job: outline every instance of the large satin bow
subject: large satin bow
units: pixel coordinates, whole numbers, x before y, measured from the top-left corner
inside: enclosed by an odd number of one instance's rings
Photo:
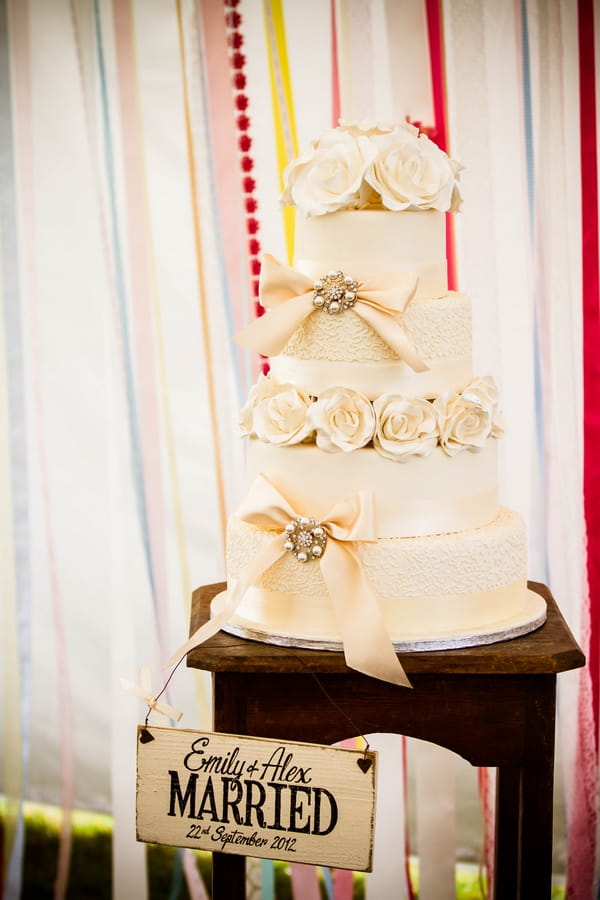
[[[372,493],[363,491],[353,496],[336,503],[320,523],[325,529],[329,538],[321,559],[297,565],[319,565],[332,602],[344,649],[346,662],[349,667],[376,678],[396,684],[411,687],[410,683],[399,661],[385,627],[376,598],[364,574],[360,560],[352,544],[354,540],[373,541],[377,538]],[[277,536],[249,563],[235,583],[230,585],[225,605],[210,621],[201,626],[171,657],[166,665],[171,665],[192,649],[212,637],[234,614],[245,592],[264,572],[287,552],[284,546],[286,540],[285,525],[299,516],[289,502],[264,475],[259,475],[252,485],[245,500],[235,515],[245,521],[276,532]]]
[[[272,255],[264,254],[262,262],[260,284],[260,297],[262,305],[269,310],[267,314],[255,320],[235,336],[235,340],[258,353],[268,356],[278,355],[283,349],[292,335],[307,317],[316,310],[313,304],[314,280],[279,262]],[[415,295],[418,277],[412,273],[402,272],[388,272],[358,280],[357,300],[352,309],[416,372],[424,372],[429,368],[418,356],[403,328],[399,318]]]

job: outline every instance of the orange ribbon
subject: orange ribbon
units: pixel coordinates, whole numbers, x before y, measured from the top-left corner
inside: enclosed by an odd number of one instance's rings
[[[410,687],[410,683],[399,661],[385,627],[375,595],[364,574],[361,562],[352,541],[377,541],[372,492],[361,491],[355,495],[336,503],[320,523],[327,533],[327,545],[322,557],[317,561],[297,564],[302,565],[319,565],[330,596],[343,644],[346,663],[351,668],[368,675],[395,684]],[[166,665],[172,665],[192,649],[212,637],[235,613],[246,591],[271,566],[287,552],[285,526],[299,516],[290,503],[262,473],[253,483],[244,502],[236,514],[242,520],[273,532],[275,536],[248,565],[228,591],[226,604],[211,620],[203,625],[172,656]]]
[[[262,263],[260,286],[260,298],[262,305],[270,312],[254,321],[235,336],[235,340],[252,350],[267,356],[275,356],[283,350],[292,335],[315,309],[313,304],[314,280],[279,262],[272,255],[264,254]],[[351,308],[416,372],[428,371],[428,367],[419,357],[404,330],[400,318],[416,293],[418,278],[415,274],[399,271],[373,275],[358,281],[356,304]]]

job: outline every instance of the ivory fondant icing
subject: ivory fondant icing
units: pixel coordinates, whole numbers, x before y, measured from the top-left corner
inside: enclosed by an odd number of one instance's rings
[[[387,392],[401,393],[410,396],[432,397],[448,390],[461,390],[472,377],[471,350],[471,303],[464,294],[454,293],[442,297],[410,304],[403,316],[403,326],[417,353],[427,366],[426,371],[416,372],[395,354],[385,343],[357,314],[350,310],[339,319],[316,312],[307,318],[290,340],[280,355],[272,359],[271,372],[281,379],[302,386],[315,396],[331,385],[341,384],[361,391],[371,398]]]
[[[497,390],[491,378],[472,377],[471,302],[465,295],[447,291],[445,213],[459,208],[458,166],[410,124],[346,123],[327,133],[287,169],[284,201],[299,204],[293,270],[266,257],[261,283],[267,322],[246,329],[246,345],[261,353],[271,353],[271,376],[254,386],[240,420],[248,438],[247,494],[227,528],[228,590],[213,601],[214,621],[232,633],[272,643],[345,650],[347,664],[375,677],[406,685],[406,677],[391,650],[468,646],[513,637],[538,627],[545,618],[545,602],[527,589],[526,534],[520,515],[497,504],[497,439],[503,433]]]
[[[491,438],[482,452],[466,452],[450,458],[438,446],[427,456],[405,462],[399,462],[384,458],[372,447],[361,448],[350,453],[324,453],[317,446],[302,444],[289,447],[277,447],[252,438],[248,444],[247,473],[250,482],[263,472],[290,501],[300,515],[322,518],[337,499],[351,496],[366,488],[373,492],[377,516],[377,530],[379,538],[410,537],[447,533],[479,528],[492,522],[498,516],[497,482],[497,442]]]
[[[418,278],[416,293],[401,317],[402,326],[415,350],[426,366],[425,371],[416,372],[352,309],[340,316],[330,316],[317,310],[302,323],[282,351],[271,363],[273,373],[282,379],[302,386],[311,393],[317,394],[331,385],[340,384],[362,391],[370,398],[389,391],[424,397],[433,396],[447,390],[460,390],[472,377],[471,352],[471,305],[468,296],[447,292],[444,215],[433,210],[408,212],[400,215],[388,211],[366,210],[359,213],[344,211],[321,217],[297,218],[296,250],[294,264],[297,270],[316,279],[334,268],[354,277],[367,279],[372,273],[401,271],[413,274]]]
[[[357,217],[356,211],[339,211],[326,216],[296,217],[294,266],[307,275],[315,279],[333,268],[343,270],[354,277],[385,271],[406,271],[416,274],[419,279],[415,300],[442,296],[447,293],[447,271],[445,245],[445,215],[434,210],[408,211],[400,215],[387,210],[361,210]]]
[[[458,391],[471,379],[471,358],[435,360],[429,362],[427,372],[415,373],[404,361],[366,361],[361,363],[323,360],[307,360],[283,354],[271,360],[271,373],[281,380],[294,384],[316,397],[332,385],[344,386],[363,393],[370,399],[374,399],[384,393],[397,393],[407,396],[416,396],[432,398],[446,390]]]
[[[542,625],[546,617],[546,602],[536,593],[525,588],[520,583],[493,590],[457,597],[450,595],[406,599],[400,606],[397,601],[381,602],[386,628],[396,651],[403,652],[450,649],[484,645],[521,636]],[[254,640],[290,647],[301,647],[310,649],[343,650],[343,642],[335,621],[329,616],[323,616],[312,598],[295,597],[296,603],[290,612],[288,596],[251,588],[248,597],[252,617],[246,618],[241,611],[222,628],[229,633]],[[439,616],[439,608],[457,610],[457,615],[448,626],[446,619]],[[217,613],[225,603],[226,592],[214,598],[214,609]],[[263,610],[264,623],[256,613],[257,609]]]
[[[529,595],[527,582],[524,523],[517,513],[501,507],[496,519],[484,527],[454,534],[402,539],[382,539],[374,543],[356,543],[356,550],[383,614],[389,634],[394,642],[452,642],[470,635],[487,635],[495,630],[503,632],[510,622],[524,624],[532,615],[539,625],[544,606]],[[247,591],[231,625],[308,640],[339,641],[339,629],[332,604],[318,564],[299,565],[292,556],[286,555],[266,571],[251,590]],[[275,535],[233,517],[229,523],[227,561],[229,576],[234,580]]]

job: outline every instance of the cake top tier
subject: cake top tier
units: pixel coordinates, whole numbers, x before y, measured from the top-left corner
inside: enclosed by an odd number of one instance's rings
[[[386,209],[394,211],[417,210],[458,211],[461,200],[458,184],[461,165],[453,160],[423,133],[407,122],[396,125],[366,121],[357,123],[340,120],[339,127],[327,130],[318,140],[312,141],[306,152],[289,164],[284,174],[285,189],[282,198],[283,205],[294,205],[305,216],[319,216],[340,210],[359,209]]]
[[[331,270],[340,269],[361,281],[377,273],[407,272],[418,279],[414,299],[440,297],[447,293],[446,237],[444,214],[433,210],[421,211],[407,211],[402,215],[379,209],[367,209],[357,216],[355,211],[344,210],[325,216],[297,218],[295,236],[294,267],[308,277],[318,279]]]

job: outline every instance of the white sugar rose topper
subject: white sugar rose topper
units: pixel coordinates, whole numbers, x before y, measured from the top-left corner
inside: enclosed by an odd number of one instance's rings
[[[319,216],[342,209],[360,207],[360,192],[364,185],[364,174],[373,162],[377,151],[366,134],[348,132],[343,129],[330,129],[320,138],[312,142],[307,151],[288,165],[283,176],[286,187],[281,199],[282,205],[293,205],[307,216]]]
[[[353,122],[341,120],[337,128],[328,130],[318,139],[313,141],[307,151],[289,164],[284,173],[285,188],[281,198],[282,205],[294,205],[304,216],[318,216],[344,209],[382,208],[394,211],[431,209],[443,212],[457,212],[462,201],[457,181],[462,167],[412,124],[405,122],[394,125],[372,121]]]
[[[384,208],[395,211],[416,210],[458,211],[461,199],[456,179],[461,168],[459,164],[452,160],[432,141],[424,134],[405,133],[399,141],[397,134],[385,134],[373,136],[372,141],[377,148],[377,154],[364,176],[365,180],[381,198],[381,204]]]
[[[379,273],[360,280],[334,271],[315,281],[276,260],[273,256],[266,253],[263,257],[260,280],[260,297],[262,305],[268,310],[267,314],[258,318],[234,337],[237,342],[263,355],[274,356],[282,351],[293,334],[307,317],[316,311],[342,314],[349,306],[416,372],[424,372],[429,368],[418,356],[401,324],[401,316],[416,293],[418,279],[415,274],[404,272]]]

